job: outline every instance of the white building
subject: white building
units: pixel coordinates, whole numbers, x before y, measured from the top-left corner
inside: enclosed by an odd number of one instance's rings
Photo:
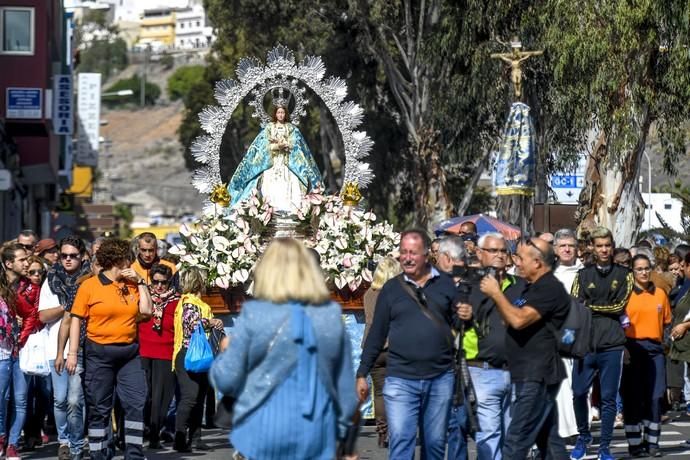
[[[173,9],[182,8],[187,8],[194,4],[198,4],[199,0],[100,0],[103,2],[110,3],[114,8],[113,19],[115,23],[124,22],[139,22],[141,19],[145,10],[151,10],[165,7]]]
[[[651,193],[651,208],[646,208],[643,222],[640,229],[643,231],[652,228],[658,228],[662,226],[657,214],[664,220],[669,227],[678,232],[683,232],[682,219],[682,201],[674,197],[669,193]],[[642,193],[643,199],[647,205],[650,195],[646,193]]]
[[[206,17],[204,8],[200,5],[193,5],[192,7],[184,9],[178,9],[176,13],[175,42],[175,48],[180,49],[185,49],[204,48],[208,46],[212,37],[211,28],[206,26]]]

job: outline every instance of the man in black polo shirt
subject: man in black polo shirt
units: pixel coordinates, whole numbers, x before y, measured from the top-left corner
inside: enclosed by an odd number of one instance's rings
[[[512,419],[505,438],[503,449],[503,459],[525,459],[532,446],[536,443],[542,456],[557,460],[567,459],[564,441],[559,437],[556,398],[561,381],[565,378],[565,369],[558,353],[556,338],[547,323],[559,330],[569,311],[570,297],[551,271],[555,258],[552,246],[541,239],[531,238],[520,245],[517,252],[516,263],[521,274],[529,284],[521,297],[513,302],[507,298],[497,280],[491,275],[484,276],[480,284],[482,292],[492,299],[507,326],[506,343],[507,360],[515,395],[511,410]]]
[[[469,305],[461,304],[458,312],[461,319],[466,320],[473,329],[466,335],[466,339],[475,335],[478,347],[473,347],[467,340],[463,343],[472,380],[477,396],[478,407],[477,414],[480,430],[475,437],[478,460],[500,460],[505,436],[510,420],[511,381],[507,366],[506,339],[506,328],[494,301],[481,292],[478,283],[472,287],[469,300]],[[517,300],[524,292],[525,282],[521,278],[507,274],[505,270],[508,256],[508,251],[505,239],[500,233],[486,233],[479,239],[477,255],[484,270],[493,269],[504,294],[511,301]]]
[[[361,400],[369,393],[366,378],[388,337],[388,352],[387,373],[383,394],[386,407],[389,435],[389,457],[393,459],[414,459],[418,424],[421,433],[423,457],[429,460],[444,460],[448,419],[452,402],[454,381],[453,366],[453,337],[451,327],[455,319],[455,308],[458,303],[457,293],[452,279],[429,264],[428,260],[430,244],[428,236],[421,230],[409,230],[401,235],[400,258],[403,274],[388,281],[382,288],[377,301],[373,322],[365,343],[357,376],[357,389]]]

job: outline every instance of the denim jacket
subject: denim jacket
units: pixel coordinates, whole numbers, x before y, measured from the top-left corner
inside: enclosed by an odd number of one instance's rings
[[[294,331],[298,316],[307,316],[311,321],[314,334],[318,376],[335,403],[340,436],[344,434],[357,405],[354,373],[349,338],[343,326],[340,306],[333,302],[318,306],[291,304],[276,305],[270,302],[254,300],[245,303],[235,324],[230,333],[230,343],[226,351],[217,357],[209,373],[210,382],[221,393],[236,398],[233,414],[233,423],[238,424],[260,406],[297,366],[300,347],[299,331]]]

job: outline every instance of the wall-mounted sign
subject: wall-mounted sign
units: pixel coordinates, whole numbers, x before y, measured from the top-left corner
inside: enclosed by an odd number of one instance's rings
[[[42,88],[28,88],[8,87],[6,90],[6,118],[11,119],[42,119]]]
[[[53,93],[54,97],[53,108],[53,115],[52,119],[53,123],[54,133],[58,135],[71,135],[73,128],[73,118],[72,80],[72,76],[68,74],[54,75],[53,84]]]
[[[77,151],[75,157],[75,163],[84,166],[97,166],[98,162],[99,133],[100,119],[100,107],[101,73],[80,73],[78,76],[78,100],[77,104],[78,122],[78,132]]]

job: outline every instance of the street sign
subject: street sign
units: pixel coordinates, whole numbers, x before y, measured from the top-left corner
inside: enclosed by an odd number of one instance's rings
[[[6,90],[6,118],[11,119],[42,119],[42,88],[28,88],[8,87]]]
[[[72,115],[73,108],[72,89],[72,76],[68,74],[62,74],[60,75],[55,75],[53,81],[53,93],[54,97],[53,108],[54,113],[52,118],[54,133],[58,135],[71,135],[73,122]]]
[[[76,163],[83,166],[97,166],[98,162],[99,133],[100,113],[100,103],[101,73],[80,73],[78,76],[78,100],[77,104],[78,120],[78,133],[77,150],[75,158]]]
[[[582,154],[575,169],[573,170],[556,172],[549,177],[549,185],[553,192],[558,203],[565,204],[578,204],[580,194],[585,184],[585,178],[588,155]]]

